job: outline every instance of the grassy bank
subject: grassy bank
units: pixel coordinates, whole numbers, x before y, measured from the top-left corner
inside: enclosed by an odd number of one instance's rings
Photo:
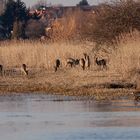
[[[38,93],[51,94],[61,95],[78,96],[85,96],[91,99],[101,100],[102,99],[113,99],[125,97],[131,97],[133,96],[129,95],[131,92],[135,90],[135,87],[127,84],[126,81],[123,81],[120,75],[115,73],[111,73],[105,72],[106,73],[90,70],[92,71],[84,71],[72,69],[68,70],[62,70],[62,69],[57,72],[56,73],[50,70],[51,71],[41,71],[36,71],[34,74],[30,68],[30,72],[28,76],[24,76],[22,75],[18,76],[16,75],[1,77],[0,80],[0,94],[2,95],[6,94],[21,93],[35,93],[40,94]],[[119,85],[124,86],[124,88],[122,87],[116,87]],[[113,85],[113,83],[118,85],[116,86],[111,86]]]
[[[94,43],[85,41],[86,42],[62,42],[52,43],[48,44],[44,42],[34,41],[19,41],[1,42],[0,46],[0,64],[3,65],[6,72],[4,76],[0,76],[0,94],[9,93],[22,93],[20,92],[28,93],[32,92],[39,93],[44,93],[68,95],[83,96],[87,96],[93,99],[109,99],[120,98],[126,96],[131,98],[130,92],[135,91],[135,87],[139,88],[139,61],[140,55],[139,41],[140,33],[137,31],[127,34],[123,34],[119,39],[117,44],[112,46],[102,45],[95,45]],[[73,68],[66,67],[66,59],[70,57],[75,58],[83,58],[83,53],[87,53],[90,58],[91,65],[90,69],[83,71],[80,66]],[[107,70],[101,68],[96,64],[95,59],[97,57],[101,59],[105,59],[107,63]],[[60,68],[57,72],[54,72],[54,63],[57,58],[61,59],[62,64]],[[27,65],[29,73],[27,76],[23,75],[20,71],[21,66],[24,62]]]
[[[55,20],[53,26],[53,30],[49,39],[40,41],[39,39],[31,40],[22,40],[0,41],[0,65],[3,65],[4,73],[0,78],[0,94],[15,93],[20,93],[24,92],[30,93],[34,92],[35,93],[57,94],[81,96],[87,96],[93,99],[111,99],[125,97],[133,97],[129,94],[133,91],[139,90],[140,86],[140,35],[139,21],[140,13],[139,11],[140,7],[140,2],[131,0],[133,1],[120,1],[108,4],[106,3],[98,5],[95,11],[89,12],[74,11],[69,11],[63,18]],[[66,66],[67,58],[80,59],[84,57],[84,52],[89,56],[91,67],[88,69],[83,70],[79,65],[72,68]],[[57,58],[61,63],[60,69],[56,73],[53,69]],[[21,68],[22,64],[26,64],[27,66],[28,75],[23,75]],[[106,62],[107,68],[106,70],[97,63],[96,59]]]

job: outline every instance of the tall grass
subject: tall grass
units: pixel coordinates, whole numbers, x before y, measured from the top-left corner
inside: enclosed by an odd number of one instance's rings
[[[54,65],[56,59],[60,59],[62,61],[63,65],[65,64],[65,60],[69,57],[78,58],[83,57],[83,53],[88,52],[90,51],[89,47],[88,47],[82,43],[81,44],[64,42],[50,43],[52,44],[43,43],[39,41],[5,41],[7,42],[2,42],[0,45],[0,64],[2,64],[5,66],[13,67],[20,66],[24,63],[28,65],[30,67],[35,67],[52,68]]]
[[[57,42],[50,43],[46,42],[43,43],[39,41],[8,41],[0,43],[0,64],[3,64],[5,66],[19,66],[24,63],[31,67],[37,67],[52,68],[54,64],[56,59],[61,59],[63,65],[65,65],[65,61],[67,57],[79,58],[83,57],[83,53],[87,53],[90,54],[91,62],[93,67],[97,67],[95,61],[95,56],[107,59],[107,63],[110,71],[116,71],[119,73],[127,73],[136,69],[140,68],[139,60],[140,62],[140,40],[139,42],[140,34],[140,1],[127,0],[123,1],[116,2],[112,4],[105,4],[99,5],[94,14],[92,13],[86,13],[79,11],[74,12],[70,11],[61,19],[54,22],[53,28],[53,32],[51,37]],[[81,38],[89,38],[93,41],[91,45],[85,43],[85,41],[76,43],[77,36]],[[69,38],[75,41],[71,42],[65,42]],[[115,43],[114,44],[110,46],[110,43]]]
[[[119,40],[118,38],[118,43],[115,50],[114,49],[114,53],[112,53],[110,60],[110,65],[111,69],[116,69],[117,71],[126,75],[133,71],[136,72],[139,68],[140,70],[140,39],[139,41],[140,36],[140,32],[139,31],[135,31],[130,33],[120,35]]]
[[[96,73],[98,68],[96,63],[95,62],[95,58],[97,57],[106,59],[108,68],[107,72],[112,73],[118,73],[123,75],[124,76],[128,76],[133,72],[135,73],[139,68],[140,70],[140,39],[139,41],[140,36],[140,32],[139,31],[135,31],[130,33],[120,35],[117,45],[112,47],[113,46],[105,46],[105,45],[98,48],[94,43],[89,43],[83,42],[79,43],[75,42],[61,42],[46,44],[48,43],[43,43],[39,41],[11,41],[1,42],[0,47],[0,64],[4,65],[6,67],[20,67],[23,63],[27,64],[28,67],[39,68],[44,68],[51,69],[54,67],[55,61],[56,59],[60,59],[62,63],[62,67],[65,68],[66,60],[66,59],[70,57],[75,58],[82,58],[84,53],[90,54],[90,58],[92,66],[91,70],[93,70],[93,75],[96,69]],[[103,74],[107,71],[102,71]]]

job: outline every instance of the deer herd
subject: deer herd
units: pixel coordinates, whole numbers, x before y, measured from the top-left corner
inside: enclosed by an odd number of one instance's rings
[[[89,69],[91,65],[90,59],[89,54],[88,56],[85,52],[83,55],[83,58],[77,59],[71,58],[67,58],[66,61],[66,67],[72,68],[78,66],[79,66],[83,69],[81,70]],[[100,59],[96,57],[95,62],[96,64],[101,70],[106,69],[107,69],[107,60],[105,59]],[[60,67],[62,64],[61,60],[60,59],[56,59],[54,65],[54,71],[57,72],[57,71]],[[21,71],[24,75],[28,75],[27,65],[26,64],[22,64],[21,67]],[[3,76],[5,74],[3,65],[0,64],[0,76]]]
[[[69,68],[75,67],[79,65],[83,70],[88,69],[90,68],[91,64],[89,54],[88,56],[85,52],[83,55],[83,58],[78,59],[76,58],[77,59],[71,58],[67,58],[66,61],[66,67],[71,67]],[[101,70],[106,69],[107,69],[107,60],[106,59],[102,59],[96,58],[95,61],[96,65],[100,67],[100,69],[103,69]],[[60,69],[61,61],[60,59],[56,59],[54,69],[55,67],[55,73],[58,69],[59,67]]]
[[[85,52],[84,54],[84,58],[79,59],[69,58],[66,60],[66,68],[67,66],[72,67],[70,68],[77,66],[75,65],[80,65],[84,71],[86,69],[84,68],[89,68],[90,66],[90,61],[89,57]]]

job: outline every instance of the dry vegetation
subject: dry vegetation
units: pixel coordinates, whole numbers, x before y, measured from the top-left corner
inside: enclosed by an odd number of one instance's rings
[[[23,42],[19,42],[15,41],[11,42],[2,42],[0,49],[0,63],[4,65],[5,69],[20,68],[23,63],[27,64],[29,71],[29,76],[14,75],[1,78],[0,85],[7,85],[5,90],[5,86],[1,87],[1,91],[5,91],[10,92],[12,91],[17,92],[27,92],[31,91],[42,92],[52,92],[56,94],[81,95],[88,95],[92,97],[96,96],[96,99],[105,99],[115,98],[115,96],[115,92],[117,96],[122,96],[124,92],[126,96],[130,92],[129,87],[127,89],[127,83],[134,84],[137,82],[139,75],[138,76],[139,62],[139,50],[140,52],[139,43],[140,32],[136,31],[135,32],[121,36],[119,42],[116,46],[97,46],[93,43],[89,42],[81,42],[81,44],[78,42],[60,42],[48,44],[40,42],[33,42],[29,41]],[[85,51],[89,55],[91,60],[91,69],[83,71],[80,67],[70,69],[65,67],[66,58],[70,57],[77,58],[82,58]],[[95,61],[95,57],[106,58],[107,62],[108,70],[100,70]],[[61,59],[62,64],[61,68],[55,74],[53,67],[54,63],[57,58]],[[120,85],[126,87],[126,89],[120,90],[111,90],[112,83]],[[111,97],[106,96],[111,94],[113,91],[114,93]],[[103,92],[105,96],[102,96]],[[134,88],[132,85],[132,90]]]
[[[111,4],[103,4],[99,5],[99,6],[95,12],[95,14],[92,26],[87,32],[87,34],[90,33],[92,37],[93,40],[98,43],[101,44],[108,43],[106,44],[114,43],[117,38],[118,37],[123,33],[129,33],[132,31],[136,30],[140,31],[140,3],[139,1],[129,0],[119,0]]]
[[[61,21],[56,21],[53,26],[54,30],[52,36],[55,42],[27,41],[6,41],[0,43],[0,64],[4,65],[5,69],[20,68],[21,64],[27,64],[29,71],[29,76],[20,77],[12,76],[13,80],[8,77],[1,78],[0,86],[3,84],[10,88],[6,89],[1,87],[1,92],[5,91],[26,92],[34,91],[49,92],[73,95],[89,95],[91,96],[96,95],[96,99],[101,98],[107,98],[112,92],[117,93],[117,96],[122,96],[122,93],[128,94],[135,86],[130,87],[126,85],[133,85],[137,84],[137,87],[139,87],[140,51],[140,40],[139,23],[138,19],[140,19],[139,15],[139,2],[132,1],[129,4],[127,0],[126,2],[116,3],[112,6],[106,5],[101,5],[101,10],[93,14],[88,14],[85,19],[82,13],[78,12],[69,17],[61,19]],[[87,53],[90,57],[91,65],[91,69],[83,71],[80,67],[70,69],[65,66],[67,58],[71,57],[76,59],[83,58],[83,53]],[[107,63],[107,70],[100,69],[95,62],[96,57],[105,59]],[[54,64],[56,59],[60,59],[62,63],[61,67],[59,71],[55,73],[54,70]],[[109,89],[113,86],[112,83],[121,86],[126,87],[126,89],[120,90]],[[82,22],[84,18],[87,24]],[[114,98],[115,98],[114,93],[113,96],[109,98]],[[91,41],[87,41],[88,38]],[[97,95],[101,95],[101,97],[97,96]],[[132,11],[134,12],[130,12],[129,9]],[[102,94],[106,95],[103,97]],[[137,24],[134,23],[137,21]],[[128,16],[130,13],[130,17]]]
[[[42,68],[46,68],[48,69],[53,68],[54,64],[54,63],[57,58],[61,60],[64,66],[64,64],[66,59],[70,57],[77,58],[83,57],[83,53],[87,53],[91,51],[92,49],[92,47],[88,46],[88,43],[77,43],[71,42],[73,43],[67,42],[60,42],[48,44],[47,43],[43,43],[39,41],[15,41],[7,42],[9,41],[5,42],[2,42],[0,45],[0,64],[4,65],[5,66],[15,67],[19,66],[24,63],[28,65],[29,67]]]
[[[97,42],[96,40],[93,40],[93,36],[94,32],[93,33],[93,28],[95,25],[94,21],[95,19],[95,14],[90,11],[91,12],[85,12],[77,9],[76,11],[67,11],[67,12],[62,19],[58,20],[55,21],[53,27],[53,32],[51,37],[54,41],[63,40],[80,40],[85,41],[85,40]]]
[[[124,34],[132,32],[136,30],[140,31],[140,3],[139,1],[129,0],[124,0],[126,1],[120,0],[122,1],[118,0],[116,2],[112,2],[111,4],[106,3],[98,5],[94,10],[94,12],[84,12],[80,10],[72,11],[71,10],[67,11],[67,12],[62,19],[59,19],[54,22],[53,27],[53,31],[51,35],[51,39],[54,41],[63,40],[77,40],[75,39],[84,40],[88,40],[96,42],[98,44],[109,44],[116,43],[121,34],[125,33]]]

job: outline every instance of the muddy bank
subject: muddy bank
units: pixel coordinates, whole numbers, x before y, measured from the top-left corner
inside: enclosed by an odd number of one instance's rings
[[[28,76],[22,75],[15,75],[17,74],[12,75],[0,76],[0,94],[2,95],[6,94],[25,93],[35,93],[40,94],[38,93],[51,94],[57,94],[73,96],[87,96],[91,99],[112,99],[119,98],[128,97],[132,98],[131,91],[135,91],[136,85],[135,83],[128,82],[123,80],[121,76],[121,75],[114,73],[111,74],[107,72],[90,71],[72,70],[74,69],[70,70],[61,70],[55,73],[56,72],[50,71],[39,71],[34,73],[30,73]]]

